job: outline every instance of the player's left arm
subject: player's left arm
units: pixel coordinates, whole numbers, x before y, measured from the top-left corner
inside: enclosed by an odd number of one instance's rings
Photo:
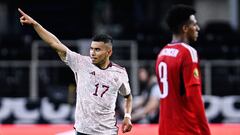
[[[205,114],[205,110],[204,105],[202,100],[201,91],[200,87],[196,85],[197,86],[192,86],[188,89],[191,89],[191,94],[189,94],[187,98],[188,98],[189,102],[187,103],[189,103],[191,107],[194,112],[197,119],[201,134],[202,135],[211,135],[209,127],[207,118]]]
[[[205,110],[204,105],[202,99],[201,79],[201,77],[199,65],[197,58],[197,54],[193,55],[192,54],[190,55],[186,55],[183,68],[183,74],[184,84],[186,89],[186,93],[185,93],[190,107],[194,113],[198,123],[200,129],[201,135],[209,135],[211,134],[210,131],[208,124],[207,118],[205,114]]]
[[[132,106],[132,99],[131,90],[129,82],[128,75],[126,71],[126,69],[124,69],[124,72],[122,72],[120,79],[122,82],[122,83],[119,89],[119,93],[123,96],[124,96],[124,114],[125,112],[124,118],[122,124],[122,131],[123,133],[130,132],[132,128],[131,118]]]
[[[132,95],[130,94],[126,95],[128,96],[124,96],[124,111],[125,113],[124,118],[122,124],[122,131],[123,133],[130,132],[132,128],[131,118],[132,106]]]
[[[188,102],[189,105],[192,110],[193,111],[198,123],[199,128],[200,128],[201,135],[209,135],[211,134],[210,131],[208,124],[207,118],[205,114],[205,110],[201,94],[202,96],[201,88],[200,84],[191,84],[187,86],[186,91],[186,95]],[[188,72],[191,71],[189,68]],[[185,84],[187,84],[186,82]]]

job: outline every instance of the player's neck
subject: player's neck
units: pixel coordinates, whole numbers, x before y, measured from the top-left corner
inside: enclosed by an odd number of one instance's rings
[[[173,34],[171,43],[178,43],[183,42],[189,44],[189,43],[188,39],[184,36],[180,34],[179,35],[175,34]]]
[[[107,69],[111,64],[110,60],[106,60],[105,62],[97,64],[96,66],[100,68],[101,69]]]

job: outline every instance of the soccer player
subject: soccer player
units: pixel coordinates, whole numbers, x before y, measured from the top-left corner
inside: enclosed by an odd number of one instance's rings
[[[161,93],[160,108],[160,116],[159,131],[159,135],[210,135],[210,132],[205,114],[204,107],[201,95],[201,79],[199,65],[199,61],[197,51],[192,47],[189,44],[197,40],[198,34],[200,29],[197,23],[195,16],[196,11],[191,7],[184,5],[174,5],[169,11],[166,20],[169,27],[172,33],[172,41],[163,48],[158,55],[156,62],[156,72]]]
[[[74,73],[77,87],[77,97],[76,104],[75,121],[74,128],[76,129],[77,135],[114,135],[118,134],[118,129],[116,125],[115,110],[116,99],[118,94],[119,93],[125,97],[125,115],[122,124],[122,131],[123,133],[131,131],[132,125],[131,121],[132,99],[127,72],[126,72],[125,68],[119,66],[110,61],[110,57],[112,54],[112,44],[113,40],[111,36],[104,34],[97,35],[93,37],[91,44],[90,51],[90,57],[81,55],[68,49],[64,44],[60,42],[58,38],[51,33],[45,29],[36,21],[20,9],[18,9],[21,14],[20,21],[22,25],[28,25],[32,26],[39,36],[51,47],[57,52],[60,57],[71,69]]]

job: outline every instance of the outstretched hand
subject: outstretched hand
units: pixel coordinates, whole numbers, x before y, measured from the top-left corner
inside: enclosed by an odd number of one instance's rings
[[[26,25],[31,25],[36,24],[36,21],[28,15],[25,13],[19,8],[18,7],[18,11],[19,11],[21,15],[20,19],[20,23],[23,25],[28,24]]]

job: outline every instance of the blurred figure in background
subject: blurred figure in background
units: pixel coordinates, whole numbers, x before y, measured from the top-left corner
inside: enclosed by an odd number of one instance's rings
[[[157,83],[156,76],[153,74],[152,73],[150,68],[148,67],[142,67],[140,68],[139,69],[138,74],[140,86],[140,93],[138,96],[134,96],[133,101],[133,106],[132,121],[135,123],[158,123],[159,109],[160,92],[159,87]]]
[[[156,65],[156,69],[157,77],[161,92],[161,107],[159,129],[159,135],[210,135],[210,132],[207,119],[205,114],[204,107],[201,95],[202,95],[201,79],[200,72],[198,55],[196,50],[188,44],[196,41],[198,37],[198,32],[200,29],[197,23],[195,16],[196,11],[191,7],[184,5],[176,5],[169,10],[166,20],[169,27],[172,33],[172,39],[171,43],[167,44],[160,52],[157,58]]]

